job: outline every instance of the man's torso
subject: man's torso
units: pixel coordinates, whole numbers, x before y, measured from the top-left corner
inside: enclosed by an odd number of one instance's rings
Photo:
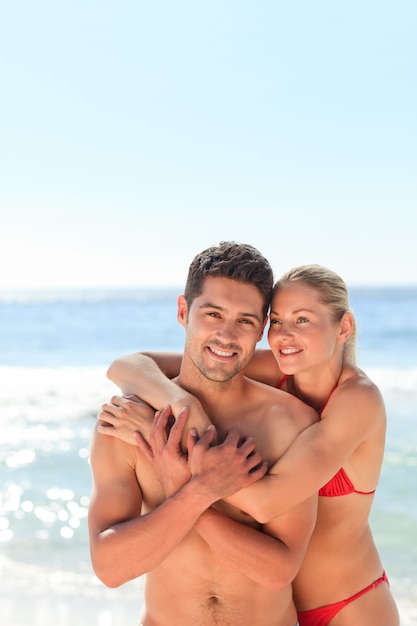
[[[143,626],[197,626],[202,625],[239,626],[292,626],[296,621],[290,586],[277,592],[268,590],[237,571],[228,561],[209,547],[196,531],[192,529],[161,565],[146,575],[145,600],[146,610],[142,618]],[[216,416],[213,407],[209,407],[211,416],[222,436],[227,429],[236,428],[242,435],[254,437],[259,451],[265,460],[272,463],[282,454],[294,438],[296,429],[286,409],[271,409],[275,400],[281,400],[281,395],[274,390],[251,383],[239,408],[230,406],[220,408]],[[143,514],[149,512],[164,500],[164,494],[159,481],[148,462],[138,449],[136,471],[143,497]],[[255,528],[261,527],[253,518],[232,506],[219,501],[215,506],[230,517]]]

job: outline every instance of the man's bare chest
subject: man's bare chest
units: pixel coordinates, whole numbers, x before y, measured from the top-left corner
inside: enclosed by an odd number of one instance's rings
[[[220,442],[224,439],[228,431],[235,430],[241,435],[242,441],[250,436],[254,440],[257,452],[269,463],[274,463],[284,451],[286,447],[284,444],[285,440],[284,433],[281,433],[280,424],[280,420],[275,420],[272,415],[268,414],[256,415],[254,413],[245,411],[224,421],[216,422],[215,418],[213,420],[217,428]]]

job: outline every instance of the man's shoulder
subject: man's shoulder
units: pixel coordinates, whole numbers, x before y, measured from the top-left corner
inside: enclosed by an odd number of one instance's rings
[[[253,393],[257,394],[257,404],[253,404],[254,412],[248,418],[256,422],[256,430],[253,434],[265,459],[275,462],[288,448],[301,432],[317,420],[318,416],[315,411],[287,392],[256,382],[252,388]]]
[[[127,443],[119,438],[101,433],[98,428],[98,423],[96,423],[92,434],[90,449],[90,460],[110,466],[114,464],[133,467],[136,465],[139,449],[138,447]]]
[[[274,419],[278,419],[284,423],[288,421],[299,431],[303,430],[315,422],[319,420],[319,416],[315,410],[291,394],[278,388],[275,388],[262,383],[257,383],[259,392],[263,396],[265,403],[269,408],[268,413],[269,418]]]

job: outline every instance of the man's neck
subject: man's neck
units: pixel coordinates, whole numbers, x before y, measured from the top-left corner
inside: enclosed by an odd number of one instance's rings
[[[189,368],[183,361],[179,375],[175,382],[198,398],[207,414],[216,422],[216,418],[221,418],[238,405],[242,400],[243,393],[246,386],[246,379],[242,373],[236,374],[231,380],[224,382],[212,381],[205,376],[193,365]]]

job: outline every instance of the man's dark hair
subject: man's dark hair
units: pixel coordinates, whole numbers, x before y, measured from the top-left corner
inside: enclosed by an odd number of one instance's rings
[[[247,244],[242,244],[234,242],[222,241],[218,245],[209,247],[196,255],[190,266],[184,294],[189,309],[194,299],[202,293],[204,281],[208,276],[227,278],[255,286],[261,294],[264,302],[262,315],[267,316],[272,294],[273,282],[273,273],[270,265],[266,258],[255,248]]]

